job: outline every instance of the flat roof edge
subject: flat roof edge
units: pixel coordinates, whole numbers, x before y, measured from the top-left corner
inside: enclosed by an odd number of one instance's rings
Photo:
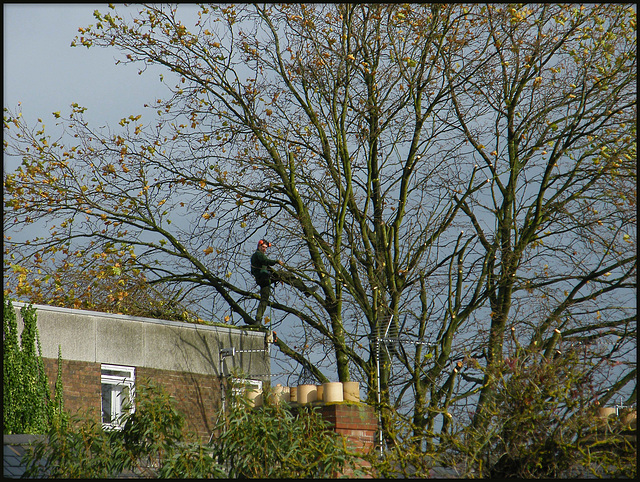
[[[19,301],[11,300],[13,307],[22,307],[30,304],[37,310],[82,315],[133,321],[146,323],[150,323],[200,330],[219,332],[226,332],[239,331],[250,336],[264,337],[264,332],[248,330],[238,327],[231,326],[225,327],[203,324],[183,322],[144,317],[135,316],[102,312],[98,311],[85,310],[28,303]]]

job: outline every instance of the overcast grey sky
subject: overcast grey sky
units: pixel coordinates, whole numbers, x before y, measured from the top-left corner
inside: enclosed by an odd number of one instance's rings
[[[81,4],[3,4],[3,106],[15,111],[20,101],[24,118],[32,125],[40,118],[50,126],[54,125],[52,112],[68,113],[70,104],[75,102],[88,108],[85,116],[94,127],[116,123],[124,116],[144,113],[143,104],[155,98],[164,97],[167,92],[158,79],[157,71],[151,70],[140,76],[135,65],[114,65],[119,53],[116,49],[73,47],[69,46],[80,28],[96,23],[92,12],[97,9],[103,13],[109,10],[107,4]],[[5,169],[11,169],[14,161],[4,159]],[[119,11],[124,7],[118,6]]]

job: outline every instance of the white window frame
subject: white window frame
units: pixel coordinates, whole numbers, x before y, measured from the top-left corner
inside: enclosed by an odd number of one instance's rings
[[[122,429],[121,418],[124,415],[123,410],[123,405],[128,401],[131,407],[131,412],[135,412],[135,367],[106,364],[101,364],[101,417],[103,429],[111,430],[115,429],[118,430]],[[103,393],[106,387],[110,387],[112,392],[111,401],[111,406],[108,408],[111,420],[110,422],[104,422],[104,413],[105,411]],[[128,388],[129,396],[129,400],[123,400],[122,394],[125,387]],[[121,373],[117,375],[103,373],[106,371],[112,371]]]
[[[262,380],[251,379],[243,378],[232,378],[232,391],[233,395],[237,397],[244,395],[245,390],[249,389],[253,389],[262,392],[263,386]]]

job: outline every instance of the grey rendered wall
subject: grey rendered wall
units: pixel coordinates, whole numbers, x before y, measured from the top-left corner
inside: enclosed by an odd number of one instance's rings
[[[220,350],[224,348],[235,348],[235,356],[225,358],[225,373],[235,372],[243,374],[251,378],[268,380],[270,375],[270,361],[263,333],[234,328],[221,327],[169,321],[39,305],[33,305],[36,310],[42,354],[44,358],[57,358],[60,344],[63,359],[180,371],[202,374],[220,375]],[[18,330],[23,331],[20,310],[24,303],[14,302],[18,320]]]

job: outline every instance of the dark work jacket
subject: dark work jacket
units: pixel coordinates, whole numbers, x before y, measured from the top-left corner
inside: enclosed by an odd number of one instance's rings
[[[260,286],[265,286],[270,284],[270,272],[269,267],[279,263],[277,262],[279,261],[270,259],[263,253],[257,249],[251,257],[251,272]]]

